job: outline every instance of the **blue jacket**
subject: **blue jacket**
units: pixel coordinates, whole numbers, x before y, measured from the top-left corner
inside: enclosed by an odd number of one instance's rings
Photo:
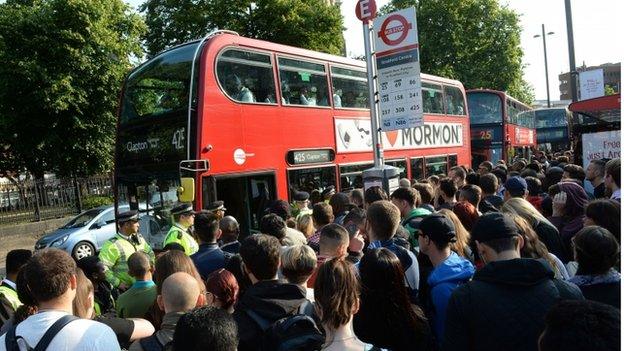
[[[195,265],[202,279],[206,279],[209,274],[219,269],[224,268],[228,260],[231,256],[231,254],[225,252],[220,249],[217,243],[212,243],[208,244],[201,244],[198,251],[194,254],[190,256],[191,259]]]
[[[430,288],[430,293],[433,310],[431,327],[440,344],[444,336],[444,328],[448,303],[453,290],[460,285],[469,281],[475,272],[474,266],[466,259],[459,256],[453,251],[451,255],[431,272],[427,281]]]

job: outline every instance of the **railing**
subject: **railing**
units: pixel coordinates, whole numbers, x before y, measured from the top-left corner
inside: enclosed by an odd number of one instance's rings
[[[37,221],[77,214],[86,209],[105,204],[112,203],[113,196],[112,181],[111,177],[107,175],[84,178],[69,178],[21,181],[17,184],[11,183],[0,184],[0,225]]]

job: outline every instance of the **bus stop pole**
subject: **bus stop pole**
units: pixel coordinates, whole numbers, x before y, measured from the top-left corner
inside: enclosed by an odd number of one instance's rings
[[[369,99],[371,122],[371,128],[374,159],[374,168],[379,168],[383,167],[383,153],[380,139],[380,135],[377,111],[377,104],[375,90],[375,73],[371,40],[371,35],[370,20],[363,22],[364,45],[367,68],[367,74],[369,93]]]

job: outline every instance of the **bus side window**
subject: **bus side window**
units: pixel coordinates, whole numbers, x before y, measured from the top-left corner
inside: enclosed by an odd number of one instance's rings
[[[422,81],[422,88],[423,110],[426,113],[433,113],[444,114],[443,97],[442,86]]]
[[[237,102],[250,103],[276,103],[273,73],[271,59],[270,55],[247,51],[230,49],[223,52],[219,57],[217,61],[217,77],[222,88],[226,95]]]
[[[331,69],[332,74],[333,96],[334,107],[339,108],[369,108],[368,97],[368,93],[367,76],[365,71],[360,71],[332,66]]]
[[[321,64],[281,57],[278,59],[282,99],[282,104],[292,105],[315,106],[329,106],[329,92],[326,75],[325,66]]]
[[[462,92],[459,88],[452,86],[444,86],[444,90],[446,98],[447,114],[456,115],[466,115],[466,109],[464,99]]]

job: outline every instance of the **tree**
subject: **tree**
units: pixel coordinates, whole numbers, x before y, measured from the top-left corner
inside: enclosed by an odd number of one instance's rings
[[[412,6],[416,7],[422,71],[428,73],[460,80],[468,88],[488,88],[506,91],[511,95],[528,104],[533,101],[533,89],[522,77],[523,70],[522,59],[523,54],[520,44],[521,29],[518,14],[505,6],[501,6],[497,0],[393,0],[381,10],[385,13]]]
[[[613,86],[605,84],[604,89],[604,94],[605,96],[612,95],[616,94],[616,92]]]
[[[344,54],[343,22],[339,6],[331,5],[325,0],[155,0],[147,0],[139,9],[145,13],[145,19],[149,30],[145,38],[148,53],[152,56],[169,47],[199,38],[217,28],[236,31],[239,35],[335,54]]]
[[[54,172],[60,175],[85,175],[110,170],[112,165],[116,116],[122,82],[130,67],[130,56],[142,56],[140,37],[146,28],[139,15],[130,13],[130,8],[121,0],[10,0],[0,6],[0,145],[4,146],[0,158],[0,173],[14,174],[26,171],[41,179],[45,172]]]

